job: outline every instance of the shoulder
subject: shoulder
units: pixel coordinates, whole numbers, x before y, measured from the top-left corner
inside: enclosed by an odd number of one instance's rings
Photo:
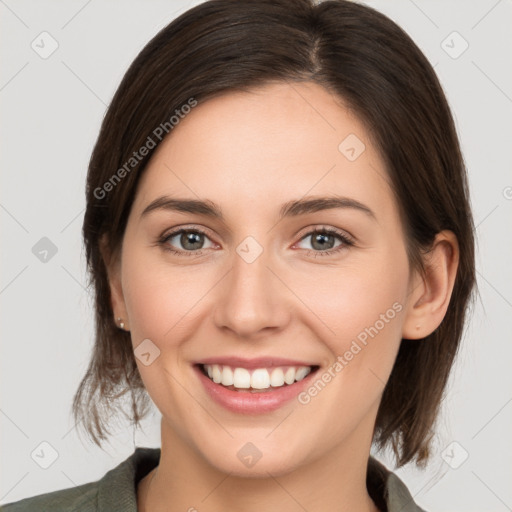
[[[50,511],[54,512],[75,511],[79,510],[85,512],[96,511],[97,494],[99,482],[92,482],[72,488],[68,488],[23,499],[15,502],[0,506],[0,512],[34,512],[38,511],[43,512]]]
[[[0,506],[0,512],[100,512],[131,511],[136,512],[136,486],[138,481],[154,467],[159,463],[160,449],[138,447],[131,455],[117,466],[105,474],[101,479],[74,487],[38,495]]]
[[[368,465],[367,480],[367,486],[369,494],[380,509],[387,512],[427,512],[416,504],[407,487],[403,481],[394,473],[388,469],[378,460],[370,456]]]

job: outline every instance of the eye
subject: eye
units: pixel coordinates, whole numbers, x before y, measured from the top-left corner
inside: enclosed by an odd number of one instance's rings
[[[164,249],[173,253],[186,256],[191,255],[198,255],[197,251],[213,247],[213,244],[210,240],[210,245],[205,245],[205,239],[209,240],[205,232],[197,228],[181,228],[165,235],[158,241]],[[179,249],[173,249],[176,245]]]
[[[202,254],[201,250],[215,247],[205,232],[198,228],[180,228],[162,236],[159,242],[163,249],[179,256],[198,256]],[[312,255],[316,256],[331,255],[354,245],[354,241],[346,234],[333,228],[321,227],[323,228],[316,228],[302,237],[298,244],[302,243],[309,238],[313,249],[306,248],[308,255]],[[206,240],[209,244],[204,245]]]
[[[308,253],[315,256],[320,255],[327,255],[336,253],[349,247],[354,245],[354,241],[346,234],[333,228],[316,228],[312,231],[308,232],[305,236],[301,238],[300,243],[309,239],[311,240],[311,245],[313,249],[308,249]],[[338,245],[336,245],[336,241],[339,241]]]

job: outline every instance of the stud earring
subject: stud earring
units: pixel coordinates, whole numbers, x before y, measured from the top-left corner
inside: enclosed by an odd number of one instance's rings
[[[122,318],[117,318],[117,322],[118,322],[120,328],[124,330],[124,325],[125,327],[124,321],[123,323]]]

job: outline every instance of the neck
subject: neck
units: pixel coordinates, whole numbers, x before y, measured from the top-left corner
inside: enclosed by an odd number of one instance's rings
[[[342,512],[357,510],[361,512],[380,512],[366,490],[366,475],[371,439],[367,440],[367,450],[361,450],[361,439],[349,439],[314,461],[279,476],[266,471],[267,476],[256,478],[242,477],[222,472],[207,462],[199,453],[183,442],[162,418],[162,446],[159,466],[151,472],[138,484],[138,512],[183,511],[215,512],[221,510],[237,510],[243,512],[291,512],[301,509],[313,512],[328,510]]]

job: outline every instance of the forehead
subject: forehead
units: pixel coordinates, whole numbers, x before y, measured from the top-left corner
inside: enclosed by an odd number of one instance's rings
[[[139,184],[136,205],[139,210],[149,201],[163,194],[206,198],[238,208],[251,204],[261,211],[275,202],[282,203],[308,194],[323,195],[334,192],[366,202],[378,202],[393,201],[383,163],[370,141],[364,125],[344,104],[341,100],[316,83],[300,82],[266,85],[246,92],[232,91],[206,101],[193,108],[173,129],[160,145],[149,163]]]

